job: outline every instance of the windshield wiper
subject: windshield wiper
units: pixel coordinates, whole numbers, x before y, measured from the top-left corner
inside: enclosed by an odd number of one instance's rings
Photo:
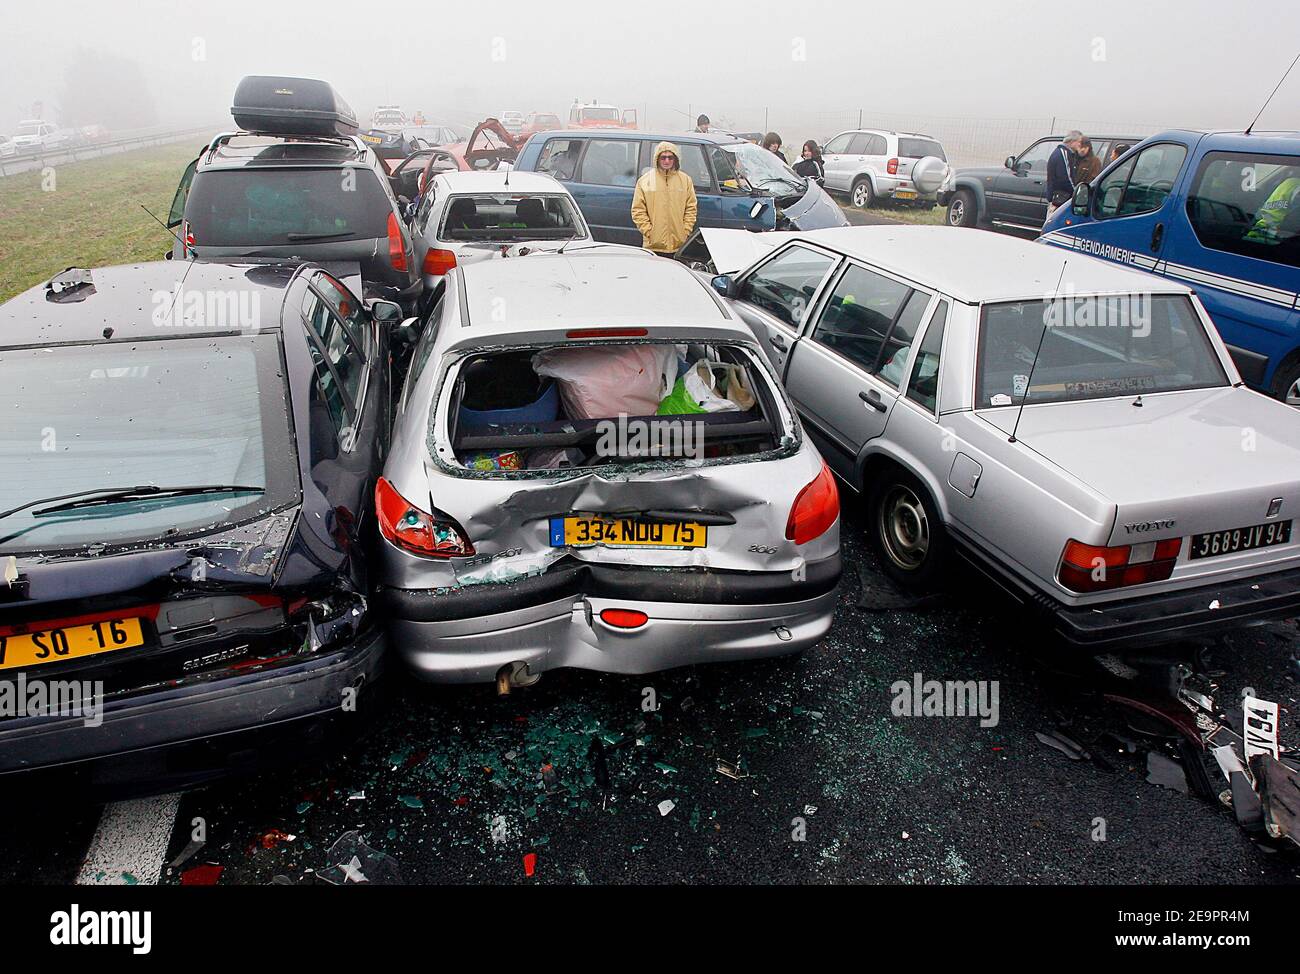
[[[251,485],[203,485],[168,487],[153,485],[143,485],[127,488],[109,488],[36,500],[0,514],[0,519],[45,502],[62,500],[67,502],[32,511],[34,517],[88,507],[99,506],[145,498],[188,496],[212,493],[265,493],[265,488]]]
[[[344,231],[320,232],[316,233],[310,232],[292,232],[286,233],[286,238],[291,241],[295,242],[300,241],[337,238],[354,236],[353,231],[342,230]]]

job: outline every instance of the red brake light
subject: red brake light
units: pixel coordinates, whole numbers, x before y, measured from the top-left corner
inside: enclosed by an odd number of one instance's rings
[[[818,537],[833,525],[839,516],[840,510],[838,490],[829,467],[823,461],[821,473],[799,492],[791,509],[786,528],[786,537],[801,545]]]
[[[399,222],[395,213],[389,212],[387,229],[390,264],[395,271],[407,271],[407,264],[405,252],[405,244]]]
[[[605,609],[600,614],[601,620],[611,626],[624,629],[633,629],[645,625],[648,620],[648,615],[642,611],[622,609]]]
[[[443,558],[474,555],[475,550],[464,531],[455,521],[440,513],[436,516],[421,510],[402,497],[386,479],[381,477],[376,483],[375,496],[377,517],[381,533],[386,540],[398,547],[422,556]]]
[[[426,254],[423,264],[423,273],[429,275],[443,275],[456,266],[456,257],[453,251],[442,249],[430,249]]]
[[[887,172],[892,175],[898,174],[899,160],[896,158],[890,158],[887,163]]]
[[[566,337],[571,339],[592,338],[623,337],[646,337],[648,333],[646,328],[595,328],[591,329],[574,329],[566,332]]]
[[[1141,544],[1106,547],[1089,545],[1070,539],[1065,546],[1058,571],[1058,578],[1063,586],[1074,592],[1087,593],[1170,579],[1181,549],[1182,538],[1175,538]]]

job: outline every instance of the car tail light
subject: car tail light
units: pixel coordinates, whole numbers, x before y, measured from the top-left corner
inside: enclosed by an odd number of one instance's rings
[[[890,158],[887,163],[887,172],[891,175],[896,175],[899,167],[899,160],[896,158]]]
[[[475,550],[462,528],[454,520],[440,512],[427,513],[408,501],[382,476],[376,483],[375,494],[377,516],[381,533],[384,538],[398,547],[419,555],[442,558],[474,555]]]
[[[616,628],[629,629],[639,628],[647,623],[649,616],[645,613],[637,610],[619,609],[605,609],[600,614],[601,620],[607,624]]]
[[[592,328],[590,329],[574,329],[566,332],[566,337],[572,339],[626,337],[645,337],[648,333],[646,328]]]
[[[407,271],[407,264],[405,252],[405,244],[399,222],[395,213],[389,212],[387,232],[388,236],[389,256],[390,265],[395,271]]]
[[[427,275],[443,275],[456,266],[456,257],[453,251],[442,249],[430,249],[426,254],[423,264],[423,273]]]
[[[182,247],[182,257],[188,259],[195,242],[193,233],[188,221],[182,221],[181,227]]]
[[[1067,542],[1062,555],[1058,575],[1061,584],[1072,592],[1087,593],[1169,579],[1181,550],[1182,538],[1132,545],[1104,547],[1085,544],[1072,539]]]
[[[834,524],[840,513],[838,490],[829,467],[823,461],[821,473],[799,492],[791,509],[786,528],[786,537],[798,544],[804,544],[821,535]]]

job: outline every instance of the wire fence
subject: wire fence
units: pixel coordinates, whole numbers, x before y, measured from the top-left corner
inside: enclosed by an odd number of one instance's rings
[[[729,109],[725,114],[711,115],[713,127],[736,132],[776,132],[782,137],[787,156],[793,162],[803,141],[812,139],[822,144],[841,131],[862,128],[930,135],[943,145],[949,162],[956,166],[996,165],[1043,136],[1079,129],[1086,135],[1115,136],[1136,140],[1172,126],[1168,123],[1094,120],[1050,116],[1001,118],[936,115],[879,111],[867,108],[811,111],[794,111],[767,107]],[[681,131],[688,112],[682,109],[656,111],[645,128],[662,127],[670,131]],[[702,106],[689,106],[698,115]]]
[[[106,138],[92,139],[70,136],[57,143],[32,150],[0,156],[0,177],[134,150],[194,138],[197,144],[217,132],[221,126],[202,126],[179,129],[150,128],[117,132]]]

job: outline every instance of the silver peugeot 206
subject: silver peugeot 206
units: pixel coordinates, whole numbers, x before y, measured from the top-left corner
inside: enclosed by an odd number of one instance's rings
[[[628,248],[590,245],[456,267],[441,280],[416,346],[395,421],[391,452],[375,493],[383,559],[380,594],[396,650],[420,676],[431,681],[495,682],[504,693],[560,666],[638,674],[685,664],[797,653],[819,642],[831,624],[839,574],[839,498],[833,477],[802,428],[754,334],[713,290],[683,265]]]
[[[987,573],[1072,643],[1098,647],[1205,633],[1300,612],[1300,414],[1247,388],[1198,297],[1175,282],[1027,241],[960,228],[885,226],[767,234],[704,230],[719,275],[712,283],[755,330],[807,428],[842,481],[866,495],[870,528],[886,571],[903,584],[925,587],[947,574]]]

